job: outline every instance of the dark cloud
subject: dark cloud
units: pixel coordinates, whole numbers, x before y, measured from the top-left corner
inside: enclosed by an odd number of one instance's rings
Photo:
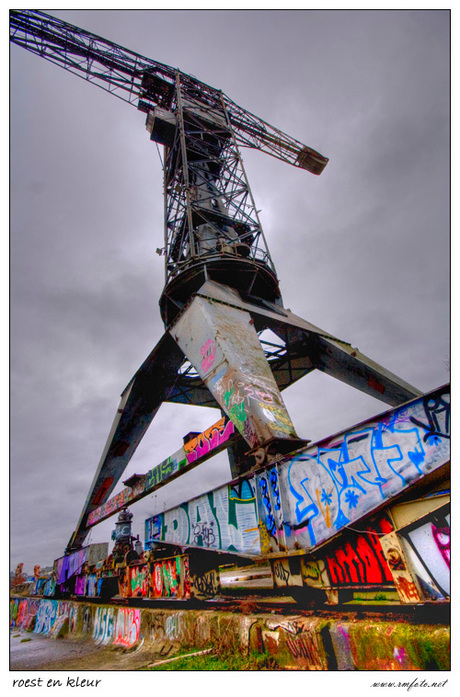
[[[331,158],[322,176],[315,177],[256,152],[242,152],[247,172],[281,284],[285,304],[297,314],[359,347],[365,354],[426,392],[448,381],[449,333],[449,12],[445,11],[69,11],[52,13],[136,51],[189,72],[226,92],[233,100]],[[157,303],[163,286],[163,261],[154,251],[163,245],[162,173],[157,147],[149,141],[141,113],[57,67],[15,46],[11,47],[11,561],[47,565],[62,552],[76,524],[109,431],[123,388],[164,332]],[[385,409],[385,405],[321,374],[310,374],[283,394],[299,435],[317,440]],[[124,475],[146,471],[180,447],[182,434],[210,426],[220,415],[209,409],[163,405]],[[224,455],[134,506],[136,530],[143,538],[143,518],[227,480],[230,474]],[[93,530],[91,541],[109,540],[112,520]]]

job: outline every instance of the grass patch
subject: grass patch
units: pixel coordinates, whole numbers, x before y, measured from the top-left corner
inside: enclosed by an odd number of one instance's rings
[[[193,671],[233,671],[264,670],[275,670],[280,669],[274,659],[266,653],[251,653],[248,655],[243,655],[224,650],[216,649],[213,653],[198,655],[178,655],[171,661],[149,666],[146,670]],[[184,654],[193,654],[194,650],[189,648]]]

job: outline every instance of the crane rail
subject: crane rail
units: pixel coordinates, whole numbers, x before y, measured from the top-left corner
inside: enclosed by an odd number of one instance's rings
[[[348,621],[363,619],[371,620],[383,618],[387,621],[404,621],[413,624],[449,624],[451,607],[449,602],[428,602],[417,604],[406,604],[375,602],[361,603],[350,601],[331,606],[320,602],[304,601],[300,598],[282,597],[275,593],[273,597],[266,595],[254,595],[253,593],[242,596],[229,595],[205,599],[194,598],[188,599],[166,598],[157,599],[137,598],[116,598],[104,599],[96,597],[85,597],[73,596],[65,599],[83,605],[102,605],[116,607],[128,607],[142,609],[198,611],[211,610],[219,612],[248,613],[255,615],[275,614],[285,616],[293,616],[342,619]],[[11,598],[21,600],[25,596],[13,594]],[[44,596],[26,596],[39,599]]]

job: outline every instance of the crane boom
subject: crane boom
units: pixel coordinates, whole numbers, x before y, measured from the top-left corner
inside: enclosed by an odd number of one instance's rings
[[[164,105],[165,101],[173,98],[177,74],[180,74],[182,88],[194,98],[199,94],[199,98],[205,105],[224,102],[238,145],[262,151],[278,159],[316,174],[321,174],[329,159],[234,103],[221,91],[163,63],[153,60],[64,21],[37,10],[17,11],[10,11],[10,38],[12,42],[32,52],[111,93],[142,111],[147,112]]]
[[[278,280],[239,151],[240,146],[256,149],[315,174],[320,174],[329,160],[233,102],[224,93],[179,70],[150,59],[37,10],[11,11],[11,41],[122,99],[145,113],[151,140],[164,146],[164,246],[159,252],[165,256],[165,284],[160,300],[160,310],[166,332],[123,391],[120,404],[69,548],[80,548],[88,531],[89,517],[108,499],[162,403],[167,401],[219,407],[239,434],[240,441],[232,446],[230,461],[233,477],[299,448],[305,441],[298,438],[280,391],[313,370],[320,370],[394,406],[421,394],[415,388],[367,358],[356,349],[284,309]],[[262,338],[266,329],[276,336],[274,345]]]

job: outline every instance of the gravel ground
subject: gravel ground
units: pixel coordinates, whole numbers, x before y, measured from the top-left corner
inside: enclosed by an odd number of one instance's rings
[[[142,646],[133,651],[110,647],[101,647],[88,640],[78,641],[63,638],[53,639],[37,634],[13,630],[10,634],[10,671],[45,670],[136,670],[146,666],[154,660],[152,654]]]

